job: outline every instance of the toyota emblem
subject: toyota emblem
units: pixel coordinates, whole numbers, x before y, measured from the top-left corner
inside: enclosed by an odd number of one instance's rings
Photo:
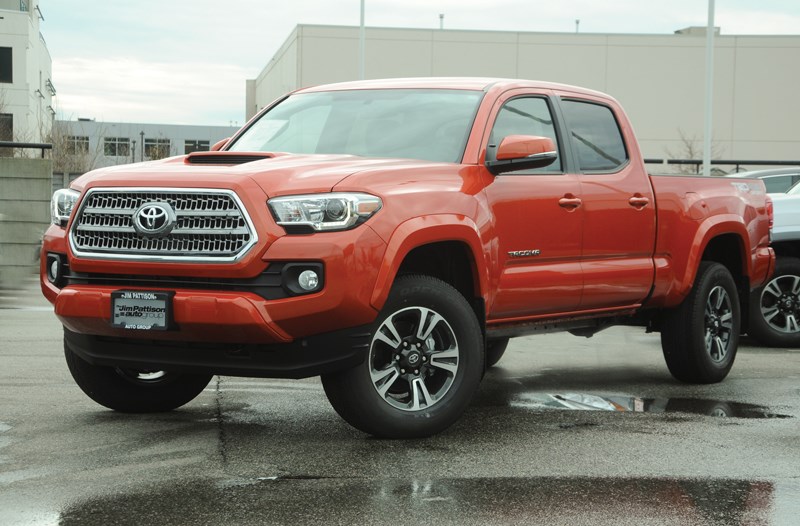
[[[165,202],[151,202],[146,203],[135,211],[133,215],[133,224],[135,229],[139,234],[149,236],[166,235],[170,233],[175,224],[175,213],[171,205]]]

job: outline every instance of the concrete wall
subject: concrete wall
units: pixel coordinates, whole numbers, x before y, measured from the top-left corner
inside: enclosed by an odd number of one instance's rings
[[[376,28],[366,28],[366,78],[445,76],[474,76],[535,79],[578,85],[609,93],[621,102],[632,119],[645,157],[688,157],[682,135],[702,151],[705,65],[705,30],[686,34],[662,35],[583,34]],[[714,150],[716,158],[795,160],[800,158],[800,106],[794,93],[800,82],[800,36],[723,36],[716,37],[714,95]],[[358,27],[300,25],[251,85],[255,107],[248,107],[248,117],[286,91],[305,86],[352,80],[358,77]]]
[[[49,206],[51,195],[52,162],[47,159],[0,158],[0,287],[13,287],[21,277],[29,276],[35,273],[38,266],[36,256],[42,235],[50,223]]]

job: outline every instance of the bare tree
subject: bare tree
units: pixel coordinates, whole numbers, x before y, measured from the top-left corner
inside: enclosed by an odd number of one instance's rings
[[[53,171],[59,173],[85,173],[95,168],[97,164],[102,151],[102,131],[96,135],[95,144],[91,144],[89,135],[83,136],[71,135],[71,131],[63,120],[58,120],[53,123],[46,141],[52,144]]]
[[[677,159],[700,160],[703,158],[703,152],[702,141],[698,140],[694,134],[690,137],[679,127],[678,132],[681,143],[677,152],[667,148],[666,150],[667,154],[670,159]],[[677,165],[677,172],[683,174],[698,174],[698,165],[690,164],[685,165]],[[712,159],[722,157],[723,147],[717,143],[712,142],[711,155]],[[719,168],[714,167],[711,171],[711,175],[725,175],[727,172]]]

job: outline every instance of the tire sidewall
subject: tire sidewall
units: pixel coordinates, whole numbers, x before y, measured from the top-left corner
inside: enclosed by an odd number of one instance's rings
[[[711,263],[703,274],[697,286],[697,292],[692,305],[693,312],[689,326],[692,338],[690,356],[697,370],[702,376],[702,381],[711,382],[718,382],[725,378],[731,369],[734,362],[739,341],[739,335],[741,328],[741,310],[736,285],[729,271],[722,264]],[[711,357],[705,347],[705,308],[711,292],[717,286],[723,287],[729,298],[733,320],[733,329],[726,357],[720,362],[715,362]]]

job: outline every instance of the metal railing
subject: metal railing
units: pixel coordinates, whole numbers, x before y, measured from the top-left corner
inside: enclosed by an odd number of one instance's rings
[[[777,160],[711,160],[710,165],[720,165],[735,166],[735,172],[745,171],[739,168],[744,165],[759,166],[800,166],[800,160],[779,161]],[[693,165],[695,168],[695,173],[700,174],[700,168],[703,164],[703,159],[665,159],[645,158],[644,162],[648,164],[677,165]]]
[[[4,141],[0,141],[0,148],[4,148],[33,149],[37,149],[41,150],[41,157],[44,158],[45,154],[45,150],[52,150],[53,147],[52,144],[46,143],[28,143],[22,142]]]

